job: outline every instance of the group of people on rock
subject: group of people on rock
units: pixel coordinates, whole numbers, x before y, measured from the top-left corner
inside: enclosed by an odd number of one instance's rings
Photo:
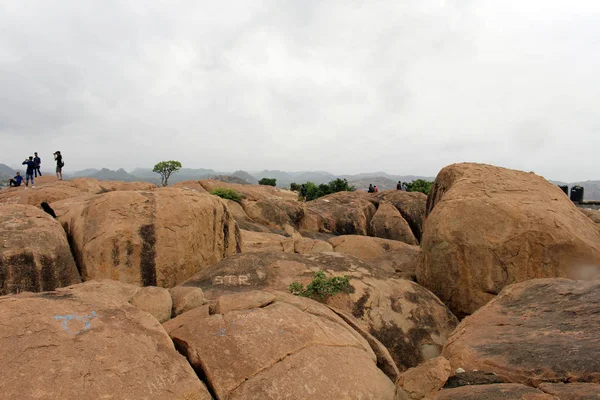
[[[30,156],[23,161],[21,165],[26,165],[25,179],[21,175],[20,172],[16,172],[16,176],[15,176],[9,180],[9,187],[20,187],[24,179],[25,181],[25,188],[28,189],[30,180],[32,188],[35,188],[34,183],[34,177],[43,176],[40,169],[41,165],[41,159],[36,151],[33,156]],[[56,162],[56,172],[57,180],[62,180],[62,169],[64,165],[63,159],[60,151],[55,151],[53,155]]]
[[[407,188],[406,183],[404,183],[400,181],[399,180],[396,186],[396,189],[399,190],[403,191],[407,191]],[[377,186],[372,184],[370,184],[368,189],[367,192],[370,193],[377,193],[379,190]]]
[[[406,191],[407,191],[407,189],[406,182],[404,182],[398,181],[398,183],[396,187],[397,190]]]

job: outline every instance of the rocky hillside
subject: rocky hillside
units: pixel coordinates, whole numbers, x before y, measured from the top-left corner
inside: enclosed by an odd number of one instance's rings
[[[429,196],[392,190],[377,193],[341,192],[303,203],[294,192],[268,186],[192,179],[161,188],[146,182],[119,182],[85,178],[57,182],[52,176],[40,178],[35,189],[7,188],[0,195],[0,364],[5,367],[0,375],[1,399],[289,399],[591,399],[600,396],[599,326],[600,304],[600,219],[593,210],[582,214],[556,186],[533,174],[478,164],[455,164],[440,170]],[[238,201],[223,199],[209,193],[218,188],[238,192]],[[42,201],[50,204],[56,218],[40,208]]]

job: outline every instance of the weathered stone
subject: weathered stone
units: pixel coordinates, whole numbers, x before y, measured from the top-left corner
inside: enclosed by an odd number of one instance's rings
[[[200,288],[186,287],[179,286],[169,289],[173,305],[172,312],[172,316],[176,316],[182,313],[205,304],[204,295]]]
[[[379,400],[394,399],[394,385],[376,365],[376,357],[366,341],[330,310],[316,302],[284,294],[278,294],[277,299],[265,306],[216,314],[184,324],[170,332],[171,337],[195,368],[201,369],[212,391],[218,398],[239,399],[259,398],[264,399],[338,399],[355,398]],[[268,295],[255,292],[242,295],[244,300],[230,302],[242,304],[261,304]],[[176,323],[184,314],[171,321]],[[257,296],[257,300],[250,300],[250,296]]]
[[[32,206],[15,204],[0,206],[0,295],[28,291],[32,292],[47,291],[81,282],[65,233],[59,223],[46,213]]]
[[[400,212],[402,216],[410,226],[411,230],[418,241],[420,242],[422,235],[424,219],[425,221],[427,196],[425,194],[418,192],[410,192],[395,190],[388,190],[375,194],[374,201],[379,201],[383,200],[391,202]]]
[[[444,389],[431,398],[433,400],[523,400],[561,400],[551,395],[545,394],[537,389],[519,384],[510,384],[497,384],[487,385],[467,386],[451,389]]]
[[[443,357],[437,357],[427,361],[419,366],[409,369],[401,375],[397,383],[397,389],[396,400],[417,400],[422,399],[429,394],[440,390],[444,385],[451,373],[451,367],[449,361]]]
[[[470,385],[479,385],[501,383],[507,383],[495,374],[491,372],[483,371],[465,371],[461,368],[458,368],[455,375],[450,377],[445,383],[444,388],[453,388]]]
[[[163,288],[148,286],[140,289],[131,300],[131,304],[144,311],[148,312],[153,316],[161,323],[165,322],[171,318],[172,306],[172,301],[171,296],[168,290]]]
[[[260,232],[256,232],[240,230],[243,244],[242,247],[242,252],[246,253],[261,252],[285,252],[290,253],[294,252],[294,238],[272,233]]]
[[[410,228],[410,227],[396,207],[389,202],[385,201],[381,201],[375,214],[369,224],[369,232],[370,236],[399,241],[412,245],[418,245],[418,242]]]
[[[506,287],[498,297],[471,316],[463,320],[447,343],[442,354],[451,362],[453,368],[462,367],[468,370],[486,370],[496,374],[505,381],[536,386],[545,381],[560,382],[585,382],[600,383],[600,321],[600,280],[585,282],[557,278],[532,280]]]
[[[586,280],[600,272],[600,228],[581,213],[557,186],[534,174],[479,164],[455,164],[443,169],[438,175],[428,199],[428,216],[425,222],[422,242],[423,260],[417,268],[417,281],[435,293],[459,317],[470,314],[495,297],[505,285],[536,278],[562,277]]]
[[[384,239],[357,235],[345,235],[331,238],[328,242],[332,245],[335,252],[348,254],[358,258],[372,265],[376,265],[385,270],[395,270],[396,276],[406,279],[415,280],[416,276],[416,267],[422,252],[420,247],[393,240]]]
[[[294,252],[300,254],[308,254],[328,252],[334,251],[332,245],[327,242],[319,240],[310,239],[310,238],[299,237],[294,239]]]
[[[172,287],[188,278],[203,268],[241,250],[239,231],[225,204],[217,197],[188,190],[172,188],[163,188],[152,191],[117,191],[94,196],[67,200],[52,204],[69,236],[78,266],[85,280],[107,278],[148,286]]]
[[[548,394],[555,395],[561,400],[596,400],[600,399],[600,384],[588,383],[543,383],[537,388],[540,390]]]
[[[116,296],[102,292],[103,284],[97,284],[99,291],[95,292],[95,283],[80,291],[79,285],[38,294],[23,294],[0,297],[0,358],[1,372],[0,376],[1,398],[6,399],[115,399],[134,400],[138,399],[209,400],[211,396],[185,359],[175,349],[169,337],[155,318],[123,301],[123,294],[129,291],[126,287],[115,291]]]
[[[290,284],[297,282],[306,285],[313,281],[315,271],[324,271],[328,277],[347,275],[350,279],[351,290],[322,300],[330,305],[357,318],[364,329],[387,347],[400,371],[415,366],[428,359],[439,356],[443,346],[458,322],[445,306],[431,293],[413,282],[401,279],[394,279],[395,271],[367,264],[351,256],[339,253],[326,253],[307,255],[280,253],[247,253],[230,257],[197,274],[182,285],[202,288],[207,299],[216,299],[225,294],[265,289],[270,289],[288,292]]]
[[[157,187],[155,185],[143,182],[128,182],[100,181],[96,179],[86,178],[81,178],[65,181],[57,181],[54,176],[44,176],[35,180],[36,186],[35,190],[24,190],[24,187],[12,188],[8,188],[0,192],[0,205],[15,204],[21,204],[39,207],[42,202],[50,203],[62,200],[89,195],[121,190],[151,190]]]
[[[347,235],[351,234],[368,235],[369,223],[376,211],[375,205],[365,197],[365,194],[358,192],[339,192],[325,196],[309,202],[305,203],[305,209],[304,216],[299,224],[299,229],[311,231],[333,233],[339,235]]]

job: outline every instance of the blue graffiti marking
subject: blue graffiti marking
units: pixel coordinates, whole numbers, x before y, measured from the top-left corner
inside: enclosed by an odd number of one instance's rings
[[[97,313],[94,311],[92,311],[90,316],[81,316],[69,314],[62,316],[57,315],[53,317],[56,321],[62,320],[61,327],[67,332],[73,334],[78,334],[88,330],[91,326],[91,319],[97,317]],[[84,326],[82,330],[76,331],[71,331],[68,326],[69,322],[74,319],[83,322],[84,322]]]

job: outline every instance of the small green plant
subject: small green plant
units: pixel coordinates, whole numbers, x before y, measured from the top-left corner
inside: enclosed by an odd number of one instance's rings
[[[266,185],[275,187],[276,185],[276,178],[263,178],[258,181],[259,185]]]
[[[324,300],[328,297],[344,291],[350,288],[349,277],[346,276],[327,278],[323,271],[317,271],[311,283],[309,283],[305,288],[304,285],[298,282],[293,282],[289,287],[291,293],[295,295],[306,297],[314,299]]]
[[[242,200],[243,196],[239,193],[236,191],[232,189],[220,188],[216,188],[209,193],[211,194],[220,197],[224,199],[232,200],[239,203]]]
[[[301,187],[301,185],[294,182],[290,184],[290,190],[295,191],[299,191]]]

